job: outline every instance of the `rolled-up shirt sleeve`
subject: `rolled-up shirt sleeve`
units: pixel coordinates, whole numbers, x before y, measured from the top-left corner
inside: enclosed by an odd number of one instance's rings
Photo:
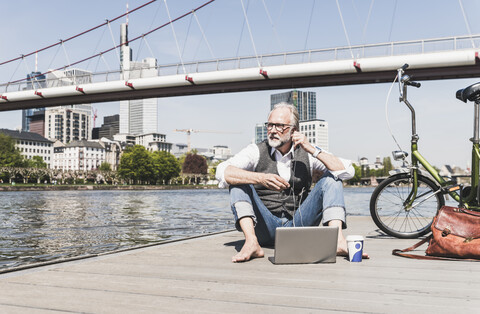
[[[332,174],[334,176],[343,181],[343,180],[347,180],[352,178],[355,174],[355,170],[353,166],[351,161],[346,159],[340,158],[339,157],[340,160],[343,164],[345,169],[344,170],[334,171],[330,171]]]
[[[328,171],[329,172],[336,178],[342,180],[346,180],[350,179],[354,176],[355,172],[355,170],[353,166],[351,161],[343,158],[337,157],[342,163],[344,165],[344,169],[342,170],[332,171],[328,170],[324,164],[319,160],[310,155],[311,157],[310,161],[312,166],[312,170],[314,170],[324,172]],[[324,152],[327,153],[329,152]]]
[[[217,166],[216,173],[216,178],[219,182],[219,188],[226,188],[230,185],[225,181],[225,169],[230,165],[241,169],[250,171],[254,171],[258,163],[259,157],[259,153],[258,146],[254,144],[250,144],[234,156],[226,161],[221,163]]]

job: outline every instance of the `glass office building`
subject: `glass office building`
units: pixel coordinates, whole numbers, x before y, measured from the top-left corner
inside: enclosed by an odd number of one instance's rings
[[[312,120],[317,118],[316,111],[316,92],[305,92],[294,90],[288,92],[276,94],[271,94],[271,109],[273,109],[274,105],[283,102],[285,102],[296,106],[299,114],[300,121]]]
[[[29,90],[33,90],[42,88],[46,87],[46,79],[45,75],[41,74],[41,72],[32,72],[29,74],[27,74],[27,85],[25,89]],[[26,109],[22,110],[22,131],[26,132],[30,132],[30,126],[31,120],[33,116],[37,116],[46,109],[43,108],[34,108],[30,109]]]

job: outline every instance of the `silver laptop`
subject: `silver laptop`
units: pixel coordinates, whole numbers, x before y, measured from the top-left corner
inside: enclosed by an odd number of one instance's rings
[[[313,263],[336,263],[336,257],[338,234],[338,227],[281,227],[276,229],[275,248],[274,257],[269,257],[270,261],[275,264],[290,264]]]

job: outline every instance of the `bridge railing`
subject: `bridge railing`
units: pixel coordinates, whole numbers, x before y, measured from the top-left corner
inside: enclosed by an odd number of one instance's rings
[[[474,49],[480,46],[480,34],[469,36],[460,36],[441,38],[384,43],[320,49],[269,54],[263,55],[217,59],[182,63],[160,65],[156,67],[158,76],[176,75],[181,74],[240,69],[271,66],[342,60],[405,55],[429,53],[433,52],[452,51],[468,49]],[[121,70],[91,73],[91,83],[121,80]],[[32,89],[32,82],[22,81],[21,82],[0,84],[0,93],[4,92],[21,91],[27,89]],[[69,82],[63,78],[62,82],[54,82],[56,79],[48,80],[48,86],[73,85],[78,84],[77,80],[73,79]],[[145,68],[147,71],[152,69]]]

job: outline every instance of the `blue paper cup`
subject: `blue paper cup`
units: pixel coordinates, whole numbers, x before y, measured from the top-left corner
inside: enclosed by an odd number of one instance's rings
[[[349,261],[352,262],[361,262],[362,260],[363,248],[364,244],[364,240],[363,236],[355,235],[351,235],[346,238],[349,256]]]

